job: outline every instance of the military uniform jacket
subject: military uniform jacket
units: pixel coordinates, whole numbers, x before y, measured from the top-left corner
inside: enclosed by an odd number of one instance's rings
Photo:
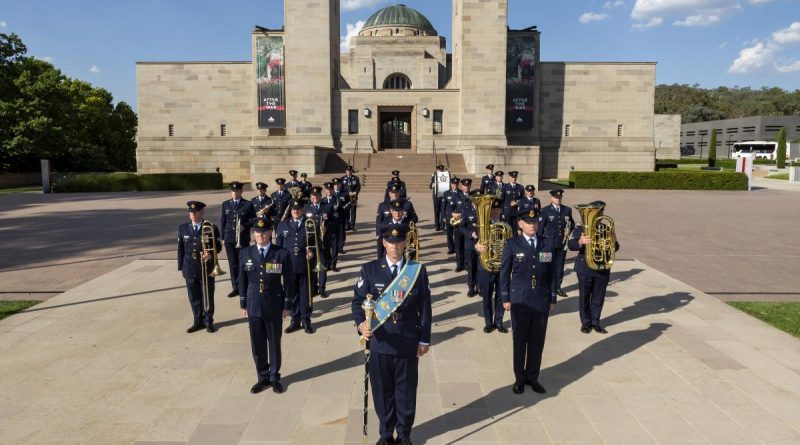
[[[442,208],[441,212],[442,214],[442,218],[448,223],[452,216],[452,206],[453,200],[457,198],[459,193],[458,191],[448,190],[443,194],[442,201]]]
[[[271,219],[276,213],[275,206],[272,199],[268,194],[263,197],[259,196],[254,197],[251,201],[252,204],[256,213],[266,207],[271,205],[270,209],[264,216]]]
[[[313,184],[307,181],[299,181],[296,186],[300,187],[302,194],[303,198],[308,199],[311,193],[311,189],[313,188]]]
[[[406,183],[403,181],[398,179],[397,181],[391,180],[387,182],[386,191],[384,196],[384,200],[388,200],[388,189],[393,185],[398,185],[398,197],[402,199],[406,199],[407,197]]]
[[[373,333],[370,340],[370,351],[384,354],[409,357],[416,357],[417,347],[420,343],[430,344],[432,313],[431,304],[431,296],[427,272],[425,266],[421,266],[421,270],[413,288],[405,297],[395,313],[397,317],[392,317]],[[367,294],[373,294],[373,299],[377,300],[381,293],[392,281],[391,272],[385,258],[378,260],[373,260],[362,266],[359,279],[354,288],[354,299],[352,303],[352,312],[357,326],[365,321],[365,315],[361,305],[365,301]]]
[[[343,189],[348,193],[354,193],[358,194],[361,190],[361,186],[360,179],[356,175],[348,176],[346,175],[340,178]]]
[[[477,233],[478,231],[477,211],[474,205],[471,201],[467,201],[465,205],[462,206],[462,223],[457,228],[465,238],[465,252],[474,249],[474,245],[479,241],[476,239],[472,239],[473,232]]]
[[[240,250],[239,255],[240,266],[239,281],[240,307],[248,310],[248,316],[269,319],[281,319],[283,310],[290,310],[294,293],[292,276],[293,272],[292,263],[289,252],[273,243],[269,247],[266,255],[266,259],[262,260],[257,244]]]
[[[291,196],[287,189],[280,191],[275,191],[271,196],[274,203],[273,207],[275,210],[274,216],[282,217],[285,212],[287,207],[291,202]]]
[[[239,202],[237,207],[233,199],[223,202],[221,210],[221,225],[223,233],[223,238],[226,242],[235,243],[236,235],[235,223],[236,215],[239,215],[240,223],[246,230],[242,231],[240,235],[240,242],[243,247],[250,245],[250,229],[252,222],[256,217],[256,212],[251,202],[243,198]]]
[[[301,189],[302,191],[302,187],[300,182],[298,181],[286,181],[284,185],[285,190],[287,191],[292,188],[297,187]]]
[[[202,277],[202,271],[201,258],[202,254],[201,235],[199,231],[195,233],[192,222],[187,222],[179,226],[177,253],[178,269],[186,279],[194,279]],[[218,227],[213,225],[217,254],[222,250],[222,244]],[[210,258],[206,263],[208,273],[211,272],[214,266],[213,259]]]
[[[333,197],[337,200],[338,210],[337,214],[340,219],[344,219],[349,215],[345,210],[350,207],[350,198],[348,193],[344,190],[340,188],[338,191],[333,191]]]
[[[575,270],[578,275],[589,277],[603,277],[608,278],[610,275],[610,270],[600,271],[596,271],[588,267],[585,258],[585,245],[580,245],[579,241],[583,234],[583,227],[578,224],[572,232],[568,242],[568,246],[569,250],[578,252],[575,261]],[[615,251],[619,250],[619,243],[615,241]]]
[[[321,198],[320,205],[326,207],[326,212],[329,216],[328,227],[334,227],[339,225],[340,211],[340,200],[333,196],[329,197]]]
[[[331,207],[320,202],[316,208],[313,203],[306,204],[304,210],[305,218],[314,220],[316,224],[316,231],[318,239],[321,241],[321,232],[322,222],[325,222],[327,231],[331,226],[327,224],[333,217],[333,213]]]
[[[523,196],[520,200],[518,204],[519,209],[526,210],[534,209],[539,210],[541,209],[541,203],[539,199],[535,197],[530,198]]]
[[[571,233],[575,225],[572,215],[572,211],[570,207],[563,205],[560,206],[560,212],[556,211],[554,206],[551,204],[542,209],[539,219],[539,225],[537,231],[537,236],[544,239],[545,244],[549,250],[553,251],[566,248],[564,242],[566,234]]]
[[[305,229],[305,217],[301,218],[299,228],[291,217],[285,221],[282,221],[278,226],[276,233],[275,244],[287,250],[292,262],[292,269],[295,274],[305,274],[307,266],[306,261],[306,253],[307,249]]]
[[[453,199],[448,203],[447,211],[451,218],[453,213],[463,213],[465,207],[471,204],[469,197],[464,192],[460,191],[456,191],[453,195]]]
[[[505,197],[505,192],[506,184],[502,183],[498,184],[495,180],[486,186],[485,193],[491,195],[493,195],[502,201],[504,201]]]
[[[376,235],[381,236],[383,224],[388,221],[392,221],[390,210],[389,201],[385,201],[380,204],[379,205],[376,216]],[[404,223],[413,222],[416,224],[419,220],[412,203],[406,199],[404,206],[404,214],[403,219]]]
[[[481,182],[480,187],[479,189],[481,194],[485,193],[487,188],[488,187],[490,183],[496,182],[493,175],[491,175],[487,174],[481,178]]]
[[[502,213],[507,220],[516,215],[517,209],[519,208],[521,199],[524,195],[524,187],[519,184],[506,183],[505,186],[505,190],[503,204],[503,209]],[[517,201],[517,205],[515,208],[511,205],[513,201]]]
[[[537,245],[535,249],[527,242],[524,236],[520,235],[511,238],[506,243],[502,255],[499,283],[500,294],[503,302],[512,304],[512,310],[523,310],[543,312],[548,312],[550,303],[555,303],[556,289],[551,290],[552,283],[551,276],[552,252],[547,250],[541,238],[537,236]]]

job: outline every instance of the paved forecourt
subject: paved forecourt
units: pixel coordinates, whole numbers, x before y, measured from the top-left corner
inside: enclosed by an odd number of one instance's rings
[[[512,394],[511,334],[483,334],[480,298],[466,298],[463,276],[455,274],[442,237],[431,232],[429,198],[414,201],[422,213],[422,256],[431,276],[434,304],[433,348],[421,361],[417,419],[412,437],[415,443],[693,443],[800,444],[800,342],[635,259],[622,257],[615,267],[603,316],[609,335],[579,333],[576,279],[569,271],[564,286],[570,297],[561,300],[549,324],[541,381],[548,391],[544,396],[528,391],[519,396]],[[253,397],[248,391],[255,379],[247,328],[236,299],[217,297],[217,333],[184,333],[192,320],[185,289],[174,259],[136,260],[80,285],[22,313],[0,321],[0,444],[171,444],[362,443],[363,357],[350,315],[351,292],[361,264],[375,257],[372,206],[359,212],[359,231],[348,237],[347,253],[329,284],[330,298],[315,303],[313,336],[300,332],[283,336],[283,380],[288,390],[280,396],[269,391]],[[370,443],[376,441],[377,422],[370,408]],[[224,278],[218,286],[223,296],[229,284]],[[41,278],[59,282],[58,274]]]

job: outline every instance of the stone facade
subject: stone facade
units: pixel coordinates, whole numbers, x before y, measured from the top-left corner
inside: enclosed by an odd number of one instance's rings
[[[659,159],[676,159],[680,158],[680,139],[681,115],[655,115],[654,134],[654,144],[656,151],[656,157]]]

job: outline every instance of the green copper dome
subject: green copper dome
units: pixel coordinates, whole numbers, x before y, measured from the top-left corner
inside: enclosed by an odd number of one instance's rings
[[[436,35],[436,32],[429,20],[421,12],[402,4],[395,4],[382,9],[374,13],[366,22],[362,30],[371,28],[401,26],[406,27],[416,28],[423,30],[432,35]]]

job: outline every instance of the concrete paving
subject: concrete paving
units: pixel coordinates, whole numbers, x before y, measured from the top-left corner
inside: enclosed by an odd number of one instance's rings
[[[464,276],[454,273],[442,239],[423,221],[423,260],[429,269],[434,295],[434,331],[432,352],[420,361],[420,381],[414,443],[649,443],[800,444],[800,342],[663,271],[671,266],[691,278],[687,269],[701,268],[698,280],[708,288],[725,283],[738,292],[798,289],[795,273],[779,283],[767,283],[755,273],[752,280],[733,264],[756,260],[778,277],[782,261],[796,260],[789,248],[793,193],[768,190],[749,193],[661,192],[569,192],[569,202],[603,197],[617,221],[623,249],[615,267],[604,313],[609,335],[579,333],[575,275],[569,272],[564,285],[570,296],[561,300],[550,322],[541,379],[548,393],[512,395],[511,334],[483,334],[479,299],[465,297]],[[363,359],[348,306],[360,264],[374,257],[374,241],[369,228],[373,211],[361,211],[359,231],[348,240],[347,252],[329,286],[331,297],[315,303],[316,334],[295,333],[283,336],[285,394],[248,394],[255,377],[246,324],[235,300],[217,297],[217,333],[185,334],[191,315],[183,283],[175,265],[173,231],[184,216],[180,206],[191,195],[119,195],[34,197],[3,207],[1,240],[13,255],[3,255],[2,277],[48,290],[68,290],[24,312],[0,321],[0,444],[187,444],[362,443]],[[762,237],[752,236],[747,222],[763,219]],[[428,198],[416,200],[425,220],[430,218]],[[377,421],[371,412],[370,443],[376,440]],[[210,203],[223,200],[223,193],[198,196]],[[771,255],[747,256],[754,251],[768,251]],[[784,251],[786,256],[777,261],[771,256]]]

